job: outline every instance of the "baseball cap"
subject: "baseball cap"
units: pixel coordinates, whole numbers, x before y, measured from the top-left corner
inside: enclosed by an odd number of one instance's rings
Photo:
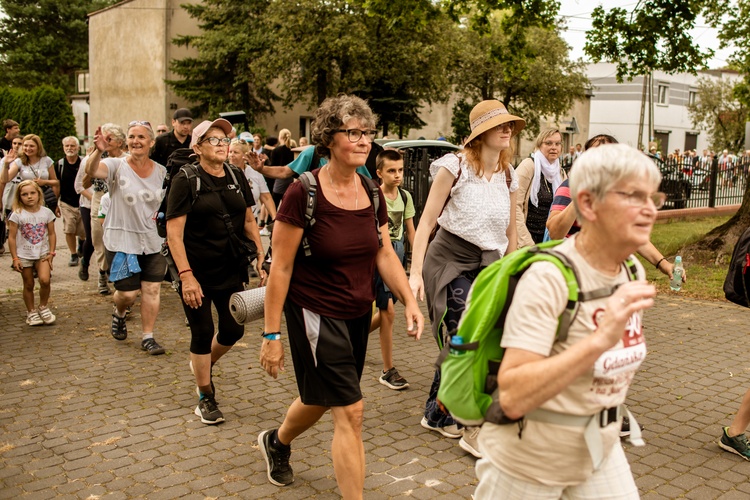
[[[202,122],[197,126],[193,128],[192,137],[190,145],[191,148],[196,145],[200,141],[210,128],[215,127],[220,128],[227,136],[232,130],[232,125],[226,119],[220,118],[213,121],[206,120]]]
[[[178,121],[187,120],[193,121],[193,117],[192,114],[189,109],[185,108],[180,108],[175,111],[173,115],[173,119]]]
[[[252,134],[250,132],[245,131],[241,133],[240,133],[238,138],[243,140],[247,143],[252,143],[254,142],[254,138]]]

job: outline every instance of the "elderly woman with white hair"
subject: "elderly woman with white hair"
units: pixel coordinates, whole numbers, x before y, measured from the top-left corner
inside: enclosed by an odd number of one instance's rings
[[[108,137],[100,127],[94,134],[95,149],[86,163],[86,173],[93,178],[107,180],[111,202],[104,225],[103,240],[110,268],[110,281],[114,281],[114,310],[112,315],[111,334],[118,341],[125,341],[128,334],[125,318],[127,309],[134,303],[140,292],[142,333],[140,348],[152,355],[164,354],[165,349],[154,340],[154,329],[160,305],[160,287],[167,269],[166,259],[161,254],[162,239],[157,232],[154,215],[158,210],[164,196],[163,181],[167,173],[165,167],[149,158],[149,153],[154,144],[155,135],[149,121],[134,121],[129,124],[126,134],[126,142],[130,155],[120,158],[101,158],[109,143]]]
[[[484,458],[477,463],[478,484],[474,499],[504,498],[508,499],[535,498],[602,498],[635,499],[640,497],[619,438],[624,401],[630,384],[647,352],[642,329],[642,312],[652,306],[656,292],[654,286],[646,283],[644,270],[633,254],[648,241],[658,208],[664,204],[665,195],[657,191],[661,177],[654,163],[631,146],[611,144],[588,151],[578,159],[571,173],[570,188],[582,230],[554,248],[576,268],[579,288],[595,297],[581,303],[565,340],[557,339],[558,320],[567,305],[568,287],[561,272],[550,262],[534,262],[519,280],[515,294],[524,300],[514,300],[510,307],[501,344],[505,351],[498,375],[499,404],[509,424],[484,423],[478,441]],[[634,445],[640,436],[631,415]]]

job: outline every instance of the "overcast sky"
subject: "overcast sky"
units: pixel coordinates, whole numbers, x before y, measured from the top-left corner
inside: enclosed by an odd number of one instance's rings
[[[583,51],[583,47],[585,43],[585,32],[591,29],[591,13],[595,7],[601,4],[608,10],[615,7],[620,7],[630,10],[636,6],[638,0],[559,0],[561,4],[560,14],[567,22],[568,30],[562,34],[571,48],[571,59],[581,58],[588,60]],[[696,23],[697,27],[693,31],[693,35],[701,47],[714,49],[716,53],[713,59],[708,62],[711,69],[726,66],[726,60],[731,53],[731,49],[718,50],[719,42],[716,36],[717,31],[701,20]]]

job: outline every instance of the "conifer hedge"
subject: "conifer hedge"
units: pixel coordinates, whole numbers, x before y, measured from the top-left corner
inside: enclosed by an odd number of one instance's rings
[[[41,139],[47,154],[55,161],[64,155],[61,142],[62,138],[76,134],[74,117],[71,106],[65,93],[60,89],[45,85],[29,90],[16,88],[0,87],[0,122],[8,117],[19,123],[22,135],[31,134],[37,134]],[[0,134],[5,134],[3,129]]]

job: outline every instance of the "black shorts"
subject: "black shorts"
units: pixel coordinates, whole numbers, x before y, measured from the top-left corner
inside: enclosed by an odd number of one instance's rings
[[[141,286],[141,282],[154,282],[159,283],[163,281],[167,267],[166,260],[162,254],[158,252],[157,253],[144,255],[137,255],[138,263],[142,271],[124,279],[113,282],[115,290],[124,292],[140,290]],[[106,255],[108,268],[112,268],[110,267],[116,253],[107,250]]]
[[[371,311],[358,318],[346,320],[334,319],[319,315],[303,308],[287,300],[284,308],[291,352],[300,398],[304,404],[328,407],[338,407],[351,405],[362,399],[360,383],[365,361],[371,316]]]

